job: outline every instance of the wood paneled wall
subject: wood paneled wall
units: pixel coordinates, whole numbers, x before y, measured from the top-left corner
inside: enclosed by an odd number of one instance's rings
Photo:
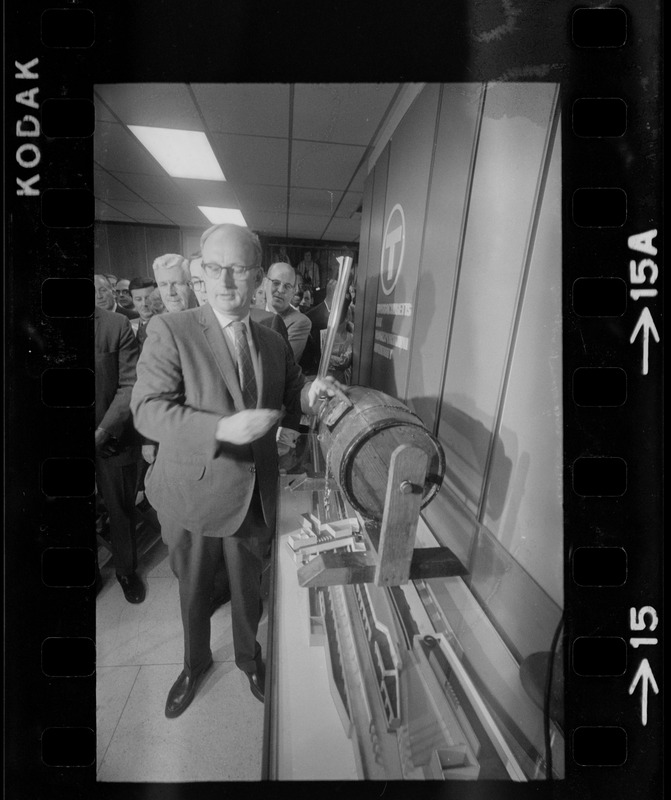
[[[136,276],[152,276],[152,262],[157,256],[167,253],[182,253],[182,232],[179,228],[134,224],[96,222],[94,226],[95,256],[95,273],[115,274],[119,278],[131,279]]]

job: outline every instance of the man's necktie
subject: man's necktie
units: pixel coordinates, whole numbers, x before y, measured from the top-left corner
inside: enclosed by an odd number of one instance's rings
[[[245,327],[244,322],[232,322],[235,341],[236,354],[238,365],[238,374],[244,402],[246,408],[255,408],[257,403],[257,387],[253,364]]]

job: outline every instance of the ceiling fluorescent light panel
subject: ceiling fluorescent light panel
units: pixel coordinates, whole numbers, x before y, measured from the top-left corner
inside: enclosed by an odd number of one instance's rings
[[[166,171],[171,177],[202,180],[225,181],[225,177],[216,157],[204,132],[143,126],[129,125],[129,129]]]
[[[247,223],[239,209],[199,206],[199,209],[212,224],[230,223],[247,227]]]

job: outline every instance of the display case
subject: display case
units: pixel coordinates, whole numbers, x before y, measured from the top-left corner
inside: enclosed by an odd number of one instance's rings
[[[277,541],[274,554],[263,775],[270,780],[424,779],[525,781],[563,775],[563,734],[561,724],[561,649],[546,616],[558,621],[561,615],[538,586],[526,585],[530,602],[539,605],[537,640],[556,639],[544,649],[524,656],[509,640],[484,598],[473,588],[473,576],[420,517],[415,540],[415,549],[442,547],[459,563],[441,577],[415,578],[396,586],[377,585],[372,579],[305,587],[306,566],[322,551],[337,554],[374,546],[376,523],[353,508],[330,473],[316,444],[317,433],[304,434],[285,462],[279,490]],[[492,540],[481,530],[480,546],[492,548]]]

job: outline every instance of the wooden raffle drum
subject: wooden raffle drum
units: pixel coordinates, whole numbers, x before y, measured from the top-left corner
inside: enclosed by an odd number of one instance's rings
[[[440,488],[445,470],[445,457],[441,444],[425,427],[420,418],[398,400],[379,391],[353,385],[345,395],[337,395],[324,404],[319,416],[319,444],[326,461],[327,468],[350,504],[366,519],[366,532],[370,546],[366,552],[324,552],[298,569],[299,584],[312,587],[371,582],[381,586],[398,586],[414,579],[463,575],[466,571],[461,563],[447,547],[413,549],[421,509],[431,501]]]

